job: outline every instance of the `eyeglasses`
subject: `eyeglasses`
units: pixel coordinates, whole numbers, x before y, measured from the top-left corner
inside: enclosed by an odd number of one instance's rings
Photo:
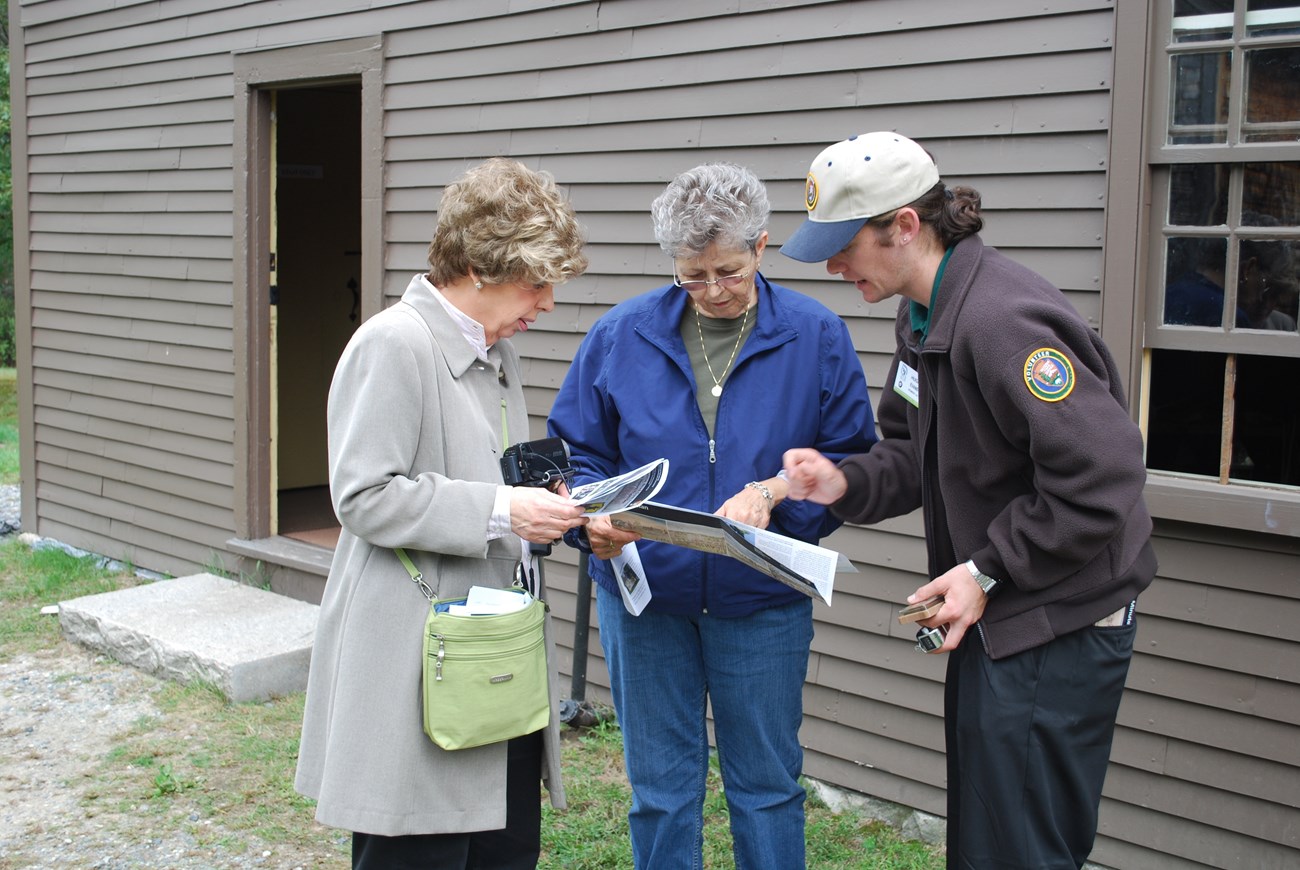
[[[698,280],[680,281],[674,272],[674,285],[688,292],[698,292],[707,290],[708,286],[715,284],[725,290],[731,290],[740,287],[748,278],[753,270],[749,270],[745,272],[733,275],[719,277],[713,280]]]

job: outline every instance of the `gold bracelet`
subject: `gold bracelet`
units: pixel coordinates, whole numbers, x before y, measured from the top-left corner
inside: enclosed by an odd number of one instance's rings
[[[774,498],[769,488],[761,482],[754,481],[745,484],[745,488],[751,488],[757,491],[766,499],[769,511],[773,509]]]

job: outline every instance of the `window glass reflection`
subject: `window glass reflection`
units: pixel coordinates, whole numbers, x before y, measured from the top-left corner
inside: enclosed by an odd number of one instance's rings
[[[1167,276],[1163,320],[1166,325],[1222,327],[1225,301],[1224,281],[1227,245],[1226,239],[1173,237],[1167,240],[1166,272]]]
[[[1295,227],[1300,226],[1300,162],[1245,163],[1242,199],[1243,224],[1247,226],[1274,226]]]
[[[1183,164],[1170,167],[1170,196],[1168,222],[1174,226],[1218,226],[1226,224],[1228,199],[1229,167],[1225,164]]]
[[[1225,142],[1231,70],[1230,52],[1210,52],[1197,54],[1179,55],[1172,58],[1172,114],[1169,141],[1173,144],[1200,144]]]
[[[1232,36],[1233,16],[1233,0],[1174,0],[1173,38],[1175,43],[1185,43],[1227,39]]]
[[[1237,294],[1239,327],[1274,331],[1297,332],[1296,307],[1297,293],[1293,243],[1285,240],[1241,240],[1240,244]]]
[[[1300,33],[1300,2],[1296,0],[1247,0],[1246,33],[1250,37],[1287,35]]]
[[[1246,52],[1246,82],[1245,115],[1241,138],[1247,142],[1280,141],[1295,141],[1300,135],[1300,47],[1287,47],[1251,50]]]

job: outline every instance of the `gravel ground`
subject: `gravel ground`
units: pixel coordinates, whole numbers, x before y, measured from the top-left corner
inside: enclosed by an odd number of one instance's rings
[[[342,868],[346,859],[315,854],[289,854],[280,844],[260,843],[243,831],[231,837],[251,845],[238,855],[226,851],[222,846],[200,845],[189,832],[170,829],[152,830],[153,821],[145,806],[118,809],[111,800],[85,801],[88,790],[104,788],[97,776],[104,758],[119,737],[143,716],[165,718],[154,699],[163,684],[159,679],[63,641],[55,648],[0,661],[0,868],[96,868],[100,870],[220,870],[244,868]],[[0,529],[12,534],[19,518],[17,487],[0,487]],[[195,826],[211,825],[202,838],[206,844],[221,841],[220,820],[201,819],[196,813],[189,818]]]

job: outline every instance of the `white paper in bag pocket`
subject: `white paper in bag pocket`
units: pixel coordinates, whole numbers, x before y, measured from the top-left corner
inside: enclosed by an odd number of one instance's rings
[[[447,612],[453,615],[469,616],[508,613],[522,609],[532,602],[531,595],[508,590],[474,585],[470,587],[464,604],[454,604],[449,606]]]

